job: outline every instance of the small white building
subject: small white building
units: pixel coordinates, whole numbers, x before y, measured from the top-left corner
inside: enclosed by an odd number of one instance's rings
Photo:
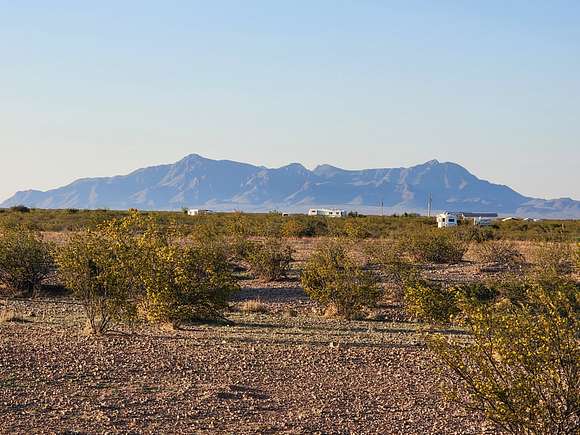
[[[311,208],[308,212],[309,217],[310,216],[315,216],[338,217],[346,217],[348,213],[344,210],[338,209],[323,209],[325,208],[319,209]]]
[[[436,219],[438,228],[454,227],[457,226],[458,222],[458,218],[456,214],[448,212],[444,212],[437,215]]]
[[[195,216],[199,215],[210,214],[214,212],[212,210],[202,209],[188,209],[188,210],[187,214],[190,216]]]

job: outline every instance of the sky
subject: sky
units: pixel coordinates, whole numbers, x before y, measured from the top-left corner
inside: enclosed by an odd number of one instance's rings
[[[547,198],[580,196],[580,2],[551,0],[419,1],[411,0],[175,1],[0,1],[0,201],[18,190],[55,188],[82,177],[120,175],[145,166],[173,162],[193,152],[214,159],[228,159],[275,167],[298,161],[311,169],[322,162],[349,169],[410,166],[434,159],[459,163],[481,178],[508,185],[524,195]]]

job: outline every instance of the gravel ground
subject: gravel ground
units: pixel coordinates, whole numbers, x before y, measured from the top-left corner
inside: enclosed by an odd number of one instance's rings
[[[4,302],[8,307],[24,315],[27,321],[0,323],[0,434],[52,433],[361,433],[458,434],[483,433],[486,427],[479,416],[469,414],[443,401],[438,387],[440,380],[429,352],[424,345],[420,325],[410,322],[342,321],[320,317],[312,313],[312,305],[296,285],[278,289],[251,287],[249,281],[237,298],[241,301],[258,295],[272,308],[269,314],[228,313],[232,325],[198,325],[175,331],[161,331],[155,328],[122,329],[100,338],[82,333],[84,320],[79,306],[67,297]],[[297,308],[298,317],[286,317],[283,310],[290,306]],[[453,335],[460,331],[441,331]]]

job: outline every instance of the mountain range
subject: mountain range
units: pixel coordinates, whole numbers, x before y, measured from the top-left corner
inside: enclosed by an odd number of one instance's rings
[[[18,192],[3,202],[0,207],[19,205],[40,208],[103,208],[118,209],[175,210],[183,207],[225,210],[265,211],[275,209],[293,212],[303,212],[313,206],[333,206],[367,213],[424,212],[431,193],[433,211],[444,210],[483,212],[496,212],[500,214],[546,218],[580,218],[580,201],[564,198],[550,200],[527,197],[504,185],[496,184],[480,179],[458,164],[434,160],[407,168],[395,168],[347,170],[325,164],[310,170],[297,162],[278,168],[270,168],[227,160],[212,160],[192,153],[175,163],[142,168],[122,176],[79,179],[65,186],[47,191],[30,190]]]

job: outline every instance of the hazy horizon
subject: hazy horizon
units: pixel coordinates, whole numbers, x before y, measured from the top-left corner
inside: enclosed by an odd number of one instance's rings
[[[0,202],[19,190],[56,188],[85,177],[122,175],[142,167],[174,162],[193,152],[212,159],[226,159],[273,167],[298,162],[309,168],[325,163],[348,169],[412,166],[434,159],[459,163],[479,178],[509,186],[523,195],[542,198],[580,197],[580,121],[580,25],[580,3],[571,1],[535,2],[528,1],[471,3],[462,1],[354,2],[329,1],[281,3],[231,0],[208,3],[179,1],[163,5],[146,2],[79,4],[71,1],[3,3],[0,27],[3,55],[0,59],[0,122],[2,161],[0,176]]]

